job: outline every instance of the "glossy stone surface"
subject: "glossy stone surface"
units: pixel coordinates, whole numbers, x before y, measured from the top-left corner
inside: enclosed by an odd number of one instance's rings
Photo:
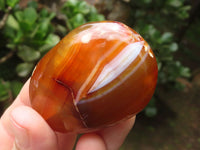
[[[33,108],[40,113],[54,130],[62,132],[79,132],[77,133],[87,132],[104,127],[112,125],[124,119],[126,119],[138,113],[147,105],[153,94],[156,86],[158,69],[155,57],[150,47],[139,34],[130,28],[123,24],[118,22],[105,21],[103,22],[89,23],[81,26],[71,32],[66,36],[40,60],[33,73],[30,84],[30,97]]]

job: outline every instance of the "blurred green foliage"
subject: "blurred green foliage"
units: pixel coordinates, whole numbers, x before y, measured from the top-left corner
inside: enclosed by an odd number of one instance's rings
[[[12,99],[16,97],[22,86],[23,81],[27,79],[30,75],[35,65],[42,56],[60,41],[60,36],[55,32],[62,32],[63,37],[69,31],[87,22],[105,20],[104,16],[98,13],[95,7],[90,5],[84,1],[76,0],[70,0],[64,3],[59,13],[53,11],[46,7],[42,8],[38,7],[39,3],[35,1],[30,1],[24,9],[19,6],[19,0],[0,0],[0,15],[4,17],[0,21],[0,85],[0,102]],[[64,17],[64,25],[62,22],[63,20],[60,20],[56,17],[60,15],[61,13]],[[57,24],[52,21],[54,20],[59,20]]]
[[[141,0],[139,1],[131,0],[130,4],[132,8],[131,15],[130,26],[133,26],[136,31],[139,32],[150,45],[157,57],[158,69],[159,69],[158,78],[158,84],[163,86],[172,88],[173,86],[177,89],[181,89],[185,86],[176,80],[180,77],[188,78],[191,76],[190,69],[182,65],[180,61],[174,59],[174,53],[180,49],[180,45],[176,36],[181,28],[188,23],[186,20],[189,16],[189,11],[192,7],[186,3],[186,0],[167,0],[163,1],[157,0]],[[144,111],[147,116],[155,116],[157,112],[157,109],[155,101],[155,96]]]
[[[68,0],[63,6],[61,9],[61,12],[66,15],[67,19],[66,20],[67,27],[71,30],[79,26],[88,22],[95,21],[100,21],[105,20],[104,16],[98,13],[95,7],[90,5],[88,5],[88,3],[84,1],[76,0]]]

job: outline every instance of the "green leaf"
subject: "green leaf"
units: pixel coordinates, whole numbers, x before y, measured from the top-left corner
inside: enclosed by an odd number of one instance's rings
[[[98,13],[96,8],[93,6],[91,6],[90,9],[90,13],[93,14],[97,14]]]
[[[42,39],[48,34],[49,26],[50,28],[50,23],[49,19],[45,18],[39,25],[38,23],[38,28],[34,28],[37,29],[35,33],[36,34],[32,36],[34,36],[38,39]]]
[[[157,108],[155,107],[146,107],[145,110],[145,115],[148,117],[152,117],[156,116],[157,112]]]
[[[64,26],[60,24],[59,23],[56,27],[57,32],[61,35],[61,37],[65,36],[67,34],[67,30],[66,26]]]
[[[151,25],[146,25],[144,30],[146,31],[144,31],[146,35],[146,32],[150,37],[154,38],[156,35],[158,31],[157,30],[154,25],[150,24]]]
[[[84,17],[83,14],[78,13],[78,14],[74,16],[74,17],[70,19],[70,23],[71,23],[73,28],[76,28],[81,25],[85,23],[86,22]]]
[[[87,2],[83,1],[81,1],[78,6],[77,9],[79,10],[77,11],[85,15],[89,13],[90,11],[90,6]]]
[[[17,11],[15,14],[16,17],[19,23],[20,27],[23,33],[24,31],[29,32],[32,30],[33,30],[34,26],[33,25],[35,22],[37,18],[37,16],[36,18],[37,14],[35,10],[33,9],[35,8],[27,8],[23,11]],[[32,14],[28,12],[32,12],[33,16],[30,15]]]
[[[19,93],[23,85],[23,83],[19,81],[12,81],[11,84],[11,88],[14,98],[15,96],[16,98]]]
[[[189,68],[187,67],[182,67],[180,73],[181,71],[181,76],[189,78],[187,77],[191,77],[191,73]]]
[[[19,1],[20,0],[6,0],[7,5],[13,8]]]
[[[173,34],[170,32],[166,32],[163,34],[162,35],[160,39],[161,44],[162,43],[166,43],[171,41],[173,38]]]
[[[0,0],[0,10],[4,10],[5,8],[5,0]]]
[[[26,8],[23,13],[23,18],[24,16],[23,21],[24,21],[30,24],[36,23],[35,22],[37,19],[38,15],[36,11],[33,7],[28,7],[30,8]]]
[[[60,37],[55,34],[49,34],[45,42],[46,43],[50,45],[54,46],[60,41]]]
[[[16,18],[19,22],[22,22],[24,18],[23,13],[22,11],[17,11],[14,13]]]
[[[64,7],[73,7],[77,6],[79,1],[77,0],[68,0],[64,5]]]
[[[42,9],[40,12],[40,19],[47,18],[50,20],[52,19],[57,15],[53,12],[49,13],[47,9]]]
[[[191,6],[185,6],[181,7],[180,9],[178,9],[176,13],[179,18],[181,19],[185,19],[189,17],[189,13],[188,12],[191,8]]]
[[[6,23],[7,26],[15,30],[19,30],[20,29],[18,21],[12,16],[14,15],[9,15]]]
[[[158,70],[160,71],[162,67],[162,62],[158,61],[157,60],[158,64],[157,62],[158,66]]]
[[[105,17],[103,15],[99,14],[94,14],[94,13],[90,15],[89,20],[90,21],[101,21],[105,20]]]
[[[0,101],[4,101],[8,99],[9,99],[9,93],[10,83],[8,82],[6,82],[2,80],[0,80]]]
[[[19,45],[19,49],[17,53],[17,54],[20,58],[26,62],[30,62],[36,60],[40,58],[40,52],[36,51],[30,47],[25,45],[21,45],[20,47]]]
[[[28,3],[28,7],[32,7],[36,9],[38,8],[38,3],[35,1],[29,1]]]
[[[91,6],[90,9],[89,17],[89,21],[101,21],[105,20],[105,19],[104,15],[98,14],[98,13],[95,7],[93,6]]]
[[[51,13],[50,14],[48,18],[50,20],[52,20],[56,15],[57,14],[53,12]]]
[[[23,36],[23,34],[22,30],[18,30],[18,31],[15,35],[13,42],[16,44],[20,43],[21,40]]]
[[[44,18],[49,16],[47,15],[49,14],[47,10],[48,9],[44,9],[44,7],[40,12],[40,17]]]
[[[182,1],[180,0],[168,0],[167,3],[169,5],[175,7],[179,7],[183,5]]]
[[[18,75],[18,76],[22,77],[26,77],[30,74],[32,70],[34,65],[32,64],[34,63],[21,63],[17,65],[16,71]]]
[[[181,10],[184,11],[188,11],[192,8],[191,7],[190,5],[188,5],[181,7]]]
[[[7,45],[6,43],[6,47],[12,50],[14,50],[16,46],[16,44],[11,43],[8,43]]]
[[[172,52],[174,52],[178,50],[178,44],[174,42],[169,45],[169,50]]]
[[[144,108],[145,114],[148,118],[149,117],[153,117],[157,114],[156,101],[155,97],[152,97],[152,98],[145,109]]]
[[[41,47],[40,47],[39,51],[43,53],[49,50],[54,46],[60,41],[60,37],[54,34],[49,34],[45,42],[46,44]]]

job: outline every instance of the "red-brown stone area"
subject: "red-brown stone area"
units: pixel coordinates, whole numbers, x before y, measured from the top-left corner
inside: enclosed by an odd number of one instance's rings
[[[155,57],[150,47],[144,39],[140,35],[130,28],[122,23],[110,21],[105,21],[101,22],[89,23],[79,27],[72,31],[66,36],[40,60],[35,69],[31,78],[30,87],[30,97],[33,108],[38,111],[54,130],[64,132],[88,132],[102,127],[109,126],[128,118],[138,113],[147,105],[153,94],[156,86],[158,69]]]

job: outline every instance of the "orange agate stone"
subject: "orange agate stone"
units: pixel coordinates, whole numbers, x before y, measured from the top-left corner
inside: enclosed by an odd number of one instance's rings
[[[156,59],[150,47],[144,39],[140,35],[130,28],[122,23],[109,21],[89,23],[79,27],[72,31],[66,36],[40,60],[35,69],[31,78],[30,85],[30,97],[32,106],[48,123],[54,130],[62,132],[75,132],[80,133],[92,131],[104,127],[112,125],[122,120],[129,118],[142,110],[147,104],[153,95],[156,85],[158,73]]]

